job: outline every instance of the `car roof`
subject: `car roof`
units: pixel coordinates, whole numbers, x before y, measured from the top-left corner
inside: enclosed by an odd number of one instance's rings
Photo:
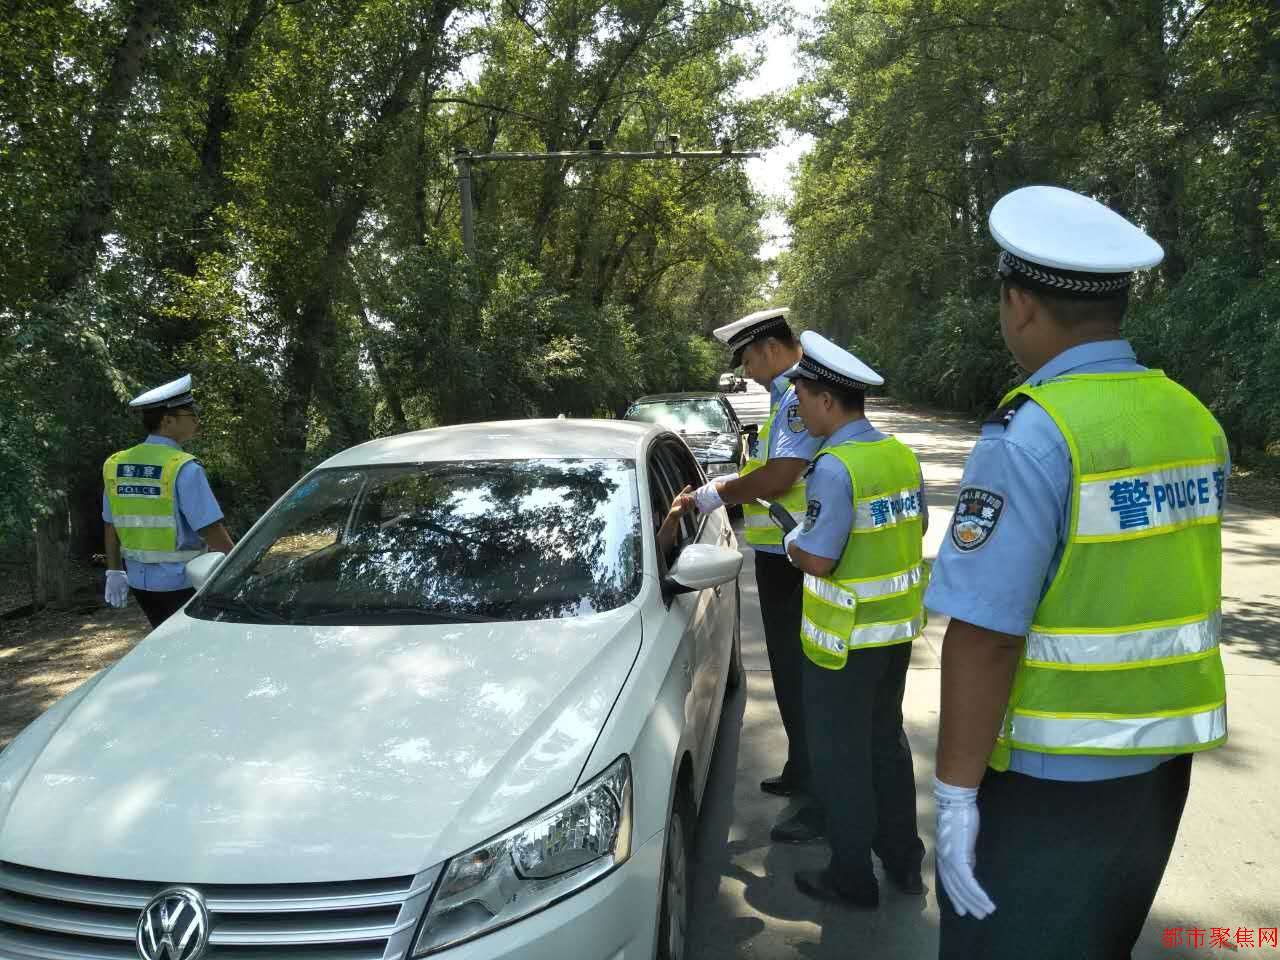
[[[567,418],[497,421],[457,425],[412,432],[370,441],[348,449],[326,460],[321,466],[326,468],[384,464],[470,460],[514,460],[536,458],[573,458],[638,459],[647,436],[668,432],[657,425],[627,420],[573,419]]]
[[[647,395],[632,401],[632,405],[642,403],[675,400],[708,399],[718,399],[722,397],[720,393],[712,391],[692,391],[688,392],[678,392]]]

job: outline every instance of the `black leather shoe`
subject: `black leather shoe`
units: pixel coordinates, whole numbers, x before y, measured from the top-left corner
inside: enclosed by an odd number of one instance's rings
[[[893,885],[904,894],[913,895],[921,895],[925,893],[925,889],[921,873],[918,869],[900,873],[886,870],[886,874]]]
[[[826,839],[825,828],[821,816],[815,807],[806,807],[788,819],[775,824],[770,831],[771,840],[782,843],[793,844],[805,844],[818,842]]]
[[[879,889],[874,880],[859,895],[850,895],[836,888],[832,883],[827,870],[818,871],[797,871],[794,876],[797,888],[803,893],[816,899],[858,909],[872,910],[879,906]]]
[[[803,786],[794,780],[779,775],[760,781],[760,788],[762,792],[781,797],[788,797],[805,792]]]

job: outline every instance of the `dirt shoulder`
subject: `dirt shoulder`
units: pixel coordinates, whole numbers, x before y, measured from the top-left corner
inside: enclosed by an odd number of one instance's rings
[[[133,602],[121,610],[104,606],[89,612],[79,610],[57,611],[47,610],[37,615],[0,623],[0,749],[24,727],[60,699],[98,671],[116,662],[149,632],[149,625],[138,607]]]

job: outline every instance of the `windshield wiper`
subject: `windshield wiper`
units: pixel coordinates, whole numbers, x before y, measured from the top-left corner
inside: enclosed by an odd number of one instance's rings
[[[299,617],[295,622],[301,624],[320,624],[328,622],[340,623],[351,618],[406,618],[412,621],[431,624],[440,623],[484,623],[499,622],[497,617],[444,610],[416,607],[353,607],[324,611]]]
[[[278,624],[287,624],[292,622],[280,614],[268,610],[246,600],[215,595],[210,597],[202,597],[198,602],[224,612],[253,616],[265,621]]]

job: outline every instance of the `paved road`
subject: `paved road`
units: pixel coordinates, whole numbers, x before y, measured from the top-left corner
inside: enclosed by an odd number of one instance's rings
[[[744,426],[762,423],[767,415],[770,403],[769,392],[752,381],[747,381],[747,390],[743,392],[726,393],[725,396]]]
[[[930,793],[938,707],[939,653],[946,620],[936,619],[914,647],[904,709],[907,731],[915,756],[918,813],[927,851],[925,896],[905,897],[885,884],[881,908],[870,915],[812,902],[794,890],[793,871],[825,865],[826,847],[788,847],[769,844],[769,825],[790,809],[787,801],[759,793],[757,781],[779,771],[784,746],[764,650],[752,564],[745,564],[743,578],[743,644],[748,676],[747,687],[726,705],[720,741],[703,809],[698,839],[690,956],[703,960],[756,957],[765,960],[873,958],[915,960],[936,956],[938,913],[932,877],[933,807]],[[1275,927],[1280,925],[1280,816],[1274,799],[1280,791],[1280,538],[1280,517],[1231,506],[1225,523],[1224,652],[1231,709],[1231,740],[1227,746],[1197,759],[1187,811],[1165,881],[1134,956],[1135,960],[1220,956],[1224,951],[1207,947],[1212,927]],[[903,439],[919,454],[932,497],[926,554],[935,556],[976,431],[961,424],[933,422],[900,406],[877,402],[869,411],[873,422]],[[1201,928],[1206,946],[1197,950],[1163,946],[1166,928]],[[1268,947],[1245,952],[1280,957],[1280,951]],[[1035,944],[1028,944],[1027,957],[1038,955]]]

